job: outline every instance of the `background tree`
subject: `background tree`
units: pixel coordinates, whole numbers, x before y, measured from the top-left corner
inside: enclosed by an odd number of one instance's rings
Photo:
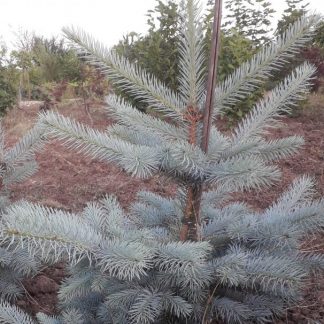
[[[127,35],[124,38],[115,48],[117,52],[125,57],[132,62],[137,63],[151,73],[157,76],[157,78],[174,90],[178,89],[178,80],[179,54],[178,50],[179,38],[180,33],[179,26],[178,1],[169,1],[166,3],[157,0],[157,5],[153,10],[148,10],[148,19],[149,31],[147,35],[142,36],[134,32]],[[219,80],[223,79],[242,63],[251,57],[255,49],[252,41],[237,31],[232,29],[222,33],[222,37],[219,70]],[[203,30],[205,58],[205,64],[208,65],[208,53],[210,52],[211,34],[211,27],[213,16],[213,2],[207,4],[206,10],[201,22],[203,25]],[[233,111],[232,115],[237,118],[237,114],[243,115],[243,107],[251,107],[245,104]],[[143,109],[146,105],[133,98],[136,106]],[[131,95],[127,95],[116,88],[117,93],[122,93],[124,97],[129,99]]]
[[[11,61],[10,66],[20,73],[20,83],[18,88],[21,92],[21,96],[30,99],[42,100],[50,88],[56,88],[56,83],[60,84],[63,82],[73,82],[81,79],[81,63],[74,52],[66,47],[63,40],[55,37],[49,39],[25,32],[20,32],[17,37],[16,48],[10,53]]]
[[[16,34],[15,50],[10,53],[12,60],[15,64],[16,68],[18,68],[20,72],[19,89],[19,97],[26,96],[30,101],[32,94],[31,77],[31,73],[33,65],[33,60],[32,49],[34,45],[35,34],[30,32],[26,31],[19,30]]]
[[[81,64],[74,52],[66,47],[63,39],[53,37],[49,39],[37,36],[35,36],[32,52],[33,60],[36,69],[37,69],[43,83],[50,82],[60,82],[63,80],[77,80],[80,76],[80,68]]]
[[[133,33],[127,34],[121,42],[115,47],[118,53],[126,57],[132,62],[135,62],[144,67],[148,72],[153,73],[162,81],[169,85],[174,91],[178,86],[177,80],[178,66],[178,49],[179,17],[177,9],[179,7],[175,1],[169,1],[165,2],[157,0],[157,4],[153,10],[149,10],[147,16],[147,23],[149,27],[148,34],[143,36]]]
[[[243,36],[252,40],[254,46],[258,47],[270,40],[271,24],[271,19],[275,11],[272,7],[271,2],[264,0],[227,0],[225,6],[225,7],[229,13],[225,17],[224,27],[227,29],[235,29]]]
[[[7,57],[7,49],[4,44],[0,44],[0,116],[2,116],[6,113],[7,109],[11,108],[17,101],[17,91],[15,87],[15,76],[13,72],[9,67]]]
[[[293,23],[297,20],[302,16],[307,13],[307,8],[309,5],[309,3],[305,3],[305,0],[285,0],[287,7],[284,11],[284,12],[280,20],[278,21],[276,33],[279,34],[283,33],[288,27],[289,25]]]
[[[178,30],[179,18],[177,9],[178,5],[176,1],[170,0],[165,3],[164,1],[156,0],[156,5],[153,10],[149,10],[147,14],[147,23],[149,27],[147,35],[140,35],[133,31],[127,35],[115,46],[115,50],[121,55],[125,57],[131,62],[135,62],[146,69],[148,72],[152,73],[174,90],[178,88],[178,82],[177,78],[179,58],[178,57]],[[138,108],[144,110],[147,108],[147,104],[141,103],[131,94],[126,94],[123,90],[115,88],[116,92],[122,94],[124,98],[131,99]]]
[[[229,29],[224,29],[223,27],[222,32],[221,48],[220,50],[218,70],[218,79],[223,80],[231,73],[241,64],[246,61],[252,56],[255,51],[254,45],[252,40],[246,37],[235,28]],[[205,37],[206,59],[206,66],[208,63],[208,55],[207,55],[210,51],[212,33],[213,11],[214,2],[210,0],[207,4],[205,16],[203,20],[204,24]]]
[[[74,88],[77,96],[81,97],[84,108],[90,118],[91,118],[90,111],[90,106],[96,102],[103,103],[105,96],[107,96],[110,90],[110,85],[108,81],[103,74],[92,66],[84,63],[80,67],[81,71],[79,79],[72,83],[70,83]]]

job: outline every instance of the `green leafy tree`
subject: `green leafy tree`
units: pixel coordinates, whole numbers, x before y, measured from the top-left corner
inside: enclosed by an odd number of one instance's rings
[[[72,85],[75,89],[77,95],[81,97],[83,102],[83,105],[87,113],[89,113],[90,106],[97,101],[104,102],[104,98],[108,95],[110,88],[109,83],[105,76],[101,72],[97,70],[92,66],[85,64],[81,65],[81,79],[73,83]]]
[[[280,115],[291,109],[309,90],[314,67],[307,63],[301,64],[266,97],[261,100],[230,134],[223,134],[212,124],[209,137],[203,136],[206,95],[206,72],[200,11],[198,1],[181,1],[181,34],[179,48],[179,90],[175,92],[150,73],[105,47],[84,32],[65,28],[65,34],[76,46],[82,56],[106,74],[110,81],[150,106],[152,114],[145,114],[116,94],[107,98],[108,111],[115,121],[104,133],[53,112],[43,115],[40,119],[47,131],[46,135],[60,140],[71,148],[103,161],[114,162],[131,175],[147,179],[159,173],[178,182],[179,190],[172,198],[162,197],[152,192],[140,191],[136,202],[125,212],[114,197],[108,195],[97,202],[89,203],[79,215],[20,201],[3,215],[1,236],[4,241],[24,244],[31,251],[59,260],[66,258],[70,261],[70,275],[61,288],[59,296],[62,313],[57,318],[39,314],[36,321],[4,302],[0,306],[0,319],[15,318],[11,323],[27,324],[36,323],[208,323],[214,319],[229,323],[261,323],[270,322],[283,313],[287,306],[300,301],[303,286],[308,275],[315,269],[324,269],[323,255],[299,252],[299,244],[302,239],[324,229],[323,200],[314,199],[314,181],[306,176],[295,180],[279,199],[265,210],[257,212],[242,202],[233,201],[233,193],[268,187],[280,178],[280,171],[275,164],[279,159],[293,155],[303,143],[303,139],[298,136],[270,140],[265,136],[267,128],[280,126]],[[313,27],[318,25],[320,18],[315,16],[301,18],[282,35],[255,55],[217,85],[215,92],[215,106],[210,118],[216,120],[222,112],[246,97],[269,78],[273,72],[282,67],[311,37]]]
[[[269,41],[269,33],[271,30],[271,19],[275,11],[272,7],[271,2],[264,0],[227,0],[225,7],[229,13],[226,15],[225,20],[224,27],[228,29],[234,28],[241,34],[245,37],[250,38],[257,47]]]
[[[233,31],[232,33],[222,34],[221,50],[221,54],[219,60],[219,65],[218,70],[219,80],[223,80],[231,74],[234,70],[251,57],[251,52],[253,52],[253,43],[249,39],[244,37],[237,32]]]
[[[324,22],[322,22],[322,23],[318,29],[314,38],[314,41],[317,46],[321,48],[324,48]]]
[[[218,69],[218,80],[223,80],[229,75],[244,62],[250,58],[255,52],[254,46],[252,40],[244,36],[236,29],[230,29],[226,30],[222,30],[222,35]],[[211,40],[212,34],[212,24],[214,16],[213,7],[213,1],[209,0],[207,4],[206,14],[203,20],[204,25],[205,37],[205,43],[206,53],[210,53]],[[208,64],[208,55],[206,54],[206,65]]]
[[[176,2],[172,1],[165,2],[158,0],[154,10],[149,10],[147,16],[147,23],[149,27],[148,34],[143,36],[133,33],[126,35],[123,40],[116,47],[117,52],[127,57],[132,62],[136,61],[139,65],[144,66],[147,71],[156,75],[155,76],[175,90],[178,86],[176,77],[178,70],[177,66],[178,58],[178,29],[179,19]]]
[[[34,44],[35,34],[27,31],[19,30],[16,34],[16,38],[15,49],[10,54],[12,63],[14,63],[15,67],[19,70],[20,74],[19,79],[19,92],[21,97],[26,96],[30,100],[32,96],[32,83],[31,79],[37,78],[38,76],[33,75],[33,56],[32,51]]]
[[[16,103],[17,99],[17,90],[15,87],[15,81],[14,74],[8,61],[6,57],[7,55],[7,49],[5,45],[1,43],[0,48],[0,116],[4,115],[8,109],[12,107]]]
[[[276,33],[279,34],[283,33],[287,28],[290,24],[294,23],[297,20],[302,16],[307,13],[307,8],[309,5],[309,3],[305,3],[305,0],[285,0],[287,7],[284,11],[282,18],[278,21],[277,29]]]
[[[32,51],[33,59],[34,63],[40,74],[42,82],[60,82],[63,80],[75,80],[80,78],[81,71],[80,73],[81,64],[76,55],[75,52],[65,46],[63,39],[53,37],[49,39],[37,36],[34,40]]]
[[[158,79],[165,83],[175,91],[178,86],[178,82],[177,78],[179,61],[178,56],[178,32],[179,18],[177,9],[179,5],[174,1],[169,1],[165,2],[157,0],[157,4],[153,10],[149,10],[147,16],[147,23],[149,27],[148,34],[143,36],[133,32],[125,36],[123,40],[119,42],[119,44],[115,46],[115,50],[121,55],[125,57],[131,62],[135,62],[140,66],[144,68],[149,72],[154,74]],[[126,98],[132,99],[137,106],[141,109],[147,108],[145,104],[139,102],[133,95],[127,94],[119,89],[114,90],[121,94]]]
[[[153,74],[160,80],[173,90],[178,90],[179,58],[179,53],[178,48],[181,23],[179,23],[178,4],[176,1],[169,1],[165,3],[161,1],[157,1],[157,6],[148,12],[148,19],[149,31],[147,35],[142,36],[134,32],[128,34],[115,46],[115,50],[121,55],[125,57],[131,62],[135,62],[149,72]],[[232,72],[242,63],[251,57],[255,51],[252,41],[241,34],[236,30],[232,30],[222,33],[222,37],[219,70],[219,79],[222,80]],[[207,6],[205,15],[201,19],[203,29],[205,64],[208,65],[208,54],[210,50],[211,30],[213,15],[213,6],[210,2]],[[245,104],[240,107],[233,109],[231,116],[235,119],[240,116],[248,110],[251,105]],[[141,109],[145,109],[146,105],[141,103],[132,96],[119,89],[114,89],[125,98],[134,100],[134,104]]]
[[[60,83],[63,81],[76,81],[81,79],[81,68],[82,64],[73,50],[67,48],[64,43],[64,40],[53,37],[49,39],[25,32],[21,32],[17,37],[16,49],[11,52],[11,66],[16,68],[20,73],[20,82],[19,87],[23,97],[27,97],[27,99],[41,99],[44,95],[44,85],[50,83]]]
[[[2,67],[0,67],[0,116],[3,116],[6,112],[6,111],[12,107],[13,107],[17,100],[17,92],[12,83],[8,80],[7,75],[8,75],[6,69]]]

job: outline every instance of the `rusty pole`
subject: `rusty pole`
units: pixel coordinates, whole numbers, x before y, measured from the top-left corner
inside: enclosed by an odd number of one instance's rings
[[[209,66],[208,70],[207,89],[206,99],[203,120],[203,129],[201,145],[201,149],[206,153],[208,152],[208,147],[210,135],[210,131],[212,123],[212,116],[214,100],[214,96],[216,85],[216,81],[219,52],[220,47],[221,33],[222,2],[222,0],[215,0],[214,15],[213,29],[212,36],[212,42],[210,56]]]

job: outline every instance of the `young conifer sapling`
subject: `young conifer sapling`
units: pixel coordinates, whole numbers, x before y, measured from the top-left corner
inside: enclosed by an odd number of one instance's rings
[[[30,252],[59,260],[68,258],[70,274],[61,287],[59,294],[61,314],[56,317],[38,314],[37,321],[4,302],[0,308],[0,320],[15,314],[21,323],[208,323],[214,319],[228,323],[265,323],[282,314],[288,305],[294,305],[300,301],[305,280],[313,270],[324,268],[323,255],[302,253],[299,249],[300,242],[309,235],[321,231],[324,224],[324,201],[314,199],[314,180],[306,176],[296,179],[280,198],[265,210],[257,212],[244,203],[233,201],[233,193],[267,188],[280,179],[280,171],[275,164],[278,160],[293,155],[304,143],[302,137],[294,136],[269,140],[265,136],[269,127],[279,127],[282,113],[290,111],[308,92],[315,68],[306,62],[295,69],[264,98],[257,103],[249,114],[228,134],[222,133],[208,116],[209,128],[201,116],[207,114],[205,108],[214,96],[214,109],[209,114],[213,121],[259,87],[309,42],[321,18],[315,15],[304,16],[273,42],[266,46],[214,88],[206,81],[208,72],[205,66],[201,6],[197,0],[185,0],[180,5],[181,23],[179,41],[180,71],[178,92],[174,92],[152,75],[102,45],[84,32],[70,28],[64,28],[65,34],[74,44],[80,55],[106,75],[114,86],[130,94],[146,105],[153,114],[141,112],[119,96],[113,94],[107,98],[107,111],[116,123],[103,132],[96,130],[54,112],[42,115],[40,119],[47,131],[47,136],[60,140],[69,148],[83,153],[92,158],[115,163],[131,175],[146,178],[159,173],[178,182],[179,189],[176,196],[167,198],[148,191],[140,191],[136,202],[131,205],[127,214],[121,207],[115,197],[109,195],[96,202],[88,203],[81,213],[69,213],[26,202],[19,202],[9,208],[2,219],[1,240],[24,244]],[[214,93],[206,89],[207,83]],[[221,21],[218,15],[215,26]]]

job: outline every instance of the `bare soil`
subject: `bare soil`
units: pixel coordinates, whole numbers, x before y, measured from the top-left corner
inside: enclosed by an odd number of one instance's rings
[[[137,190],[148,189],[161,194],[170,195],[174,194],[175,186],[169,180],[157,177],[147,180],[132,178],[111,164],[101,163],[70,151],[58,143],[53,141],[37,157],[39,165],[39,170],[31,179],[13,187],[12,200],[24,199],[46,205],[73,211],[80,211],[84,206],[86,202],[96,199],[106,194],[115,194],[125,209],[135,199]],[[262,209],[270,205],[289,185],[295,178],[303,174],[307,174],[316,178],[318,195],[324,197],[324,95],[312,95],[308,104],[295,118],[284,117],[286,125],[270,133],[273,138],[298,134],[304,136],[306,144],[303,149],[291,159],[282,161],[279,164],[283,174],[281,182],[268,190],[261,191],[238,198],[243,199],[251,205],[258,209]],[[34,314],[39,311],[51,314],[55,314],[57,299],[56,294],[60,283],[65,277],[64,264],[59,264],[54,267],[47,268],[34,278],[24,281],[27,297],[18,301],[19,305]],[[301,305],[288,309],[284,318],[276,323],[324,323],[324,276],[316,279],[311,278],[305,288],[305,300]],[[39,109],[39,102],[30,102],[22,105],[21,109],[14,109],[7,115],[3,122],[7,132],[7,141],[10,146],[32,126]],[[71,101],[58,107],[59,112],[102,130],[106,128],[110,123],[102,106],[91,107],[90,116],[77,101]],[[324,252],[324,236],[318,236],[305,243],[302,247]]]

